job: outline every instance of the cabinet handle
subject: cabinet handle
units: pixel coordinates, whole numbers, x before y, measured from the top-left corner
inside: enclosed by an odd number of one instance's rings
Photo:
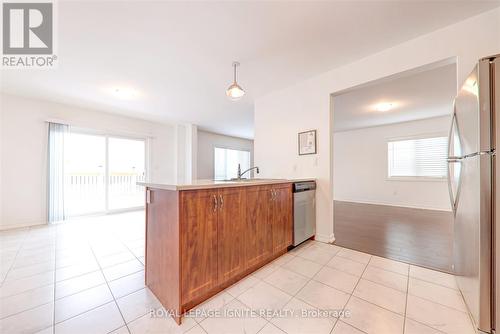
[[[217,198],[215,194],[213,196],[214,206],[213,211],[215,212],[217,210],[218,204]]]
[[[276,191],[273,189],[271,189],[271,199],[273,202],[276,198]]]
[[[224,209],[223,208],[224,203],[223,196],[221,195],[219,195],[220,205],[220,210]]]

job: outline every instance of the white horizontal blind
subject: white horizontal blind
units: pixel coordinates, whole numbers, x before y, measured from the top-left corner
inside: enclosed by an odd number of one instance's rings
[[[238,164],[240,164],[242,172],[250,168],[250,159],[251,159],[249,151],[237,150],[221,148],[216,147],[214,150],[214,176],[215,180],[228,180],[232,178],[237,178]],[[244,175],[247,177],[249,175]]]
[[[414,177],[445,178],[447,175],[447,137],[433,137],[426,138],[392,141],[388,141],[388,177]]]

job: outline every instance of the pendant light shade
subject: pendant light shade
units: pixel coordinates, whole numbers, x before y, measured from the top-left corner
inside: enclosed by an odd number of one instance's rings
[[[235,101],[240,99],[245,93],[245,91],[237,84],[236,69],[240,64],[237,62],[233,62],[234,74],[234,80],[232,84],[230,85],[226,91],[226,95],[232,100]]]

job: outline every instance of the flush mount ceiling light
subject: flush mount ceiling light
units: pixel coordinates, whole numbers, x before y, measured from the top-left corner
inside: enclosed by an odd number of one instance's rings
[[[375,110],[381,112],[386,112],[394,108],[395,106],[395,104],[393,103],[380,103],[376,105],[375,106]]]
[[[237,78],[236,73],[237,75],[237,71],[236,67],[240,65],[239,62],[233,62],[232,67],[233,65],[234,71],[234,80],[232,84],[230,85],[226,91],[226,95],[233,101],[236,101],[240,99],[245,93],[245,92],[237,83]]]

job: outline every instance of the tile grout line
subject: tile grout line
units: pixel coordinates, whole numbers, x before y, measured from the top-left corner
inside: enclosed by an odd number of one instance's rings
[[[23,238],[14,258],[11,265],[10,264],[9,268],[6,273],[4,278],[3,278],[1,283],[0,286],[4,286],[3,285],[9,274],[22,248],[23,247],[27,237],[30,232],[30,230],[28,230]]]
[[[80,274],[76,276],[72,277],[59,281],[54,280],[53,283],[50,283],[39,286],[25,290],[19,292],[11,295],[5,296],[0,297],[0,300],[17,296],[24,293],[49,286],[55,284],[69,281],[70,280],[80,278],[83,276],[91,274],[98,272],[103,272],[99,269],[93,271]],[[101,283],[94,286],[89,287],[74,293],[71,293],[60,298],[55,299],[58,300],[83,292],[101,285],[106,283]],[[121,277],[110,281],[113,282],[119,279],[136,274],[141,271],[138,271]],[[51,272],[52,271],[48,271],[38,274],[29,277],[33,277],[37,275],[45,274]],[[46,303],[39,305],[45,305]],[[34,309],[30,308],[26,310]],[[54,275],[55,277],[55,270]]]
[[[262,278],[255,276],[254,273],[251,274],[247,277],[252,277],[259,281],[257,283],[249,287],[236,296],[231,295],[230,293],[226,291],[229,287],[221,291],[228,293],[232,298],[231,300],[224,304],[221,308],[235,301],[239,302],[247,308],[252,310],[252,308],[241,300],[238,298],[242,295],[260,283],[264,283],[269,285],[274,288],[275,288],[288,295],[290,295],[288,292],[284,291],[277,287],[271,284],[264,280],[275,272],[280,268],[301,276],[309,280],[303,285],[305,286],[312,278],[307,277],[292,270],[285,268],[283,266],[294,259],[292,259],[283,264],[274,264],[277,267],[269,273],[269,274]],[[266,323],[258,332],[259,334],[268,323],[276,327],[271,321],[266,318],[261,317]],[[203,331],[206,331],[200,323],[204,321],[208,318],[205,318],[198,322],[195,318],[195,322],[200,326]],[[257,272],[262,269],[267,265],[271,265],[280,257],[270,262],[255,272]],[[291,298],[287,301],[283,307],[291,301],[295,297],[291,295]],[[290,253],[289,255],[294,257],[299,257],[298,254]],[[312,244],[308,245],[304,245],[303,248],[305,249],[309,248]],[[310,260],[300,257],[302,259],[310,261]],[[239,281],[233,284],[234,285],[238,284]],[[296,293],[298,294],[303,287]],[[309,305],[313,307],[315,306]]]
[[[145,267],[145,263],[143,263],[136,255],[126,243],[120,238],[121,239],[118,239],[123,246],[127,249],[138,262],[142,264],[144,268],[143,267],[144,273],[146,269]],[[128,324],[124,318],[125,324],[125,326],[129,334],[130,332],[131,334],[130,328],[129,330]],[[113,296],[114,299],[115,297],[110,287],[111,293]],[[195,318],[195,322],[198,326],[200,324],[198,323]],[[131,293],[121,297],[119,298],[122,298],[131,294]],[[142,240],[142,238],[136,238],[138,239],[133,239],[136,240]],[[121,311],[117,303],[116,303],[119,310],[121,314]],[[147,288],[145,281],[144,283],[144,287]],[[138,318],[133,320],[134,321],[138,319],[139,317]],[[146,246],[147,245],[144,245],[144,249]],[[143,314],[141,317],[144,316]],[[136,292],[140,290],[135,291]],[[145,239],[144,242],[145,244]],[[145,254],[145,249],[144,252]],[[143,261],[145,262],[145,260]],[[133,274],[135,274],[134,272]],[[116,302],[116,300],[114,301]],[[156,299],[156,296],[155,297]],[[161,303],[160,304],[161,306]],[[163,308],[163,305],[162,306]],[[122,316],[123,318],[123,315]]]
[[[28,241],[37,236],[36,234],[32,236],[33,232],[29,231],[20,238],[22,240],[21,245],[17,250],[15,257],[15,259],[9,267],[9,271],[7,271],[5,278],[7,278],[7,275],[14,267],[18,258],[19,258],[18,255],[22,253],[22,252],[25,248]],[[354,294],[354,290],[356,289],[359,284],[361,279],[365,279],[362,276],[369,267],[369,266],[374,267],[381,270],[404,276],[405,275],[400,274],[400,273],[376,266],[372,265],[372,259],[375,257],[371,257],[367,264],[366,264],[362,273],[361,276],[359,276],[356,284],[353,291],[349,294],[349,298],[346,303],[343,309],[346,309],[347,305],[352,298]],[[406,295],[405,293],[406,298],[405,307],[404,318],[403,327],[403,331],[405,331],[406,324],[406,320],[410,320],[412,318],[407,318],[408,299],[411,294],[409,292],[409,287],[410,281],[409,283],[410,278],[412,278],[409,273],[411,268],[410,266],[408,269],[407,283],[406,286]],[[119,311],[122,316],[122,317],[124,321],[123,315],[118,305],[117,304],[117,300],[111,289],[109,284],[112,283],[105,279],[105,283],[107,284],[113,298],[113,300],[117,306]],[[307,281],[302,288],[300,288],[298,292],[294,294],[292,298],[297,298],[297,296],[304,288],[309,282],[314,281],[314,276],[317,276],[315,275],[311,278],[307,277]],[[444,307],[458,311],[463,313],[463,311],[461,311],[449,306],[440,304],[433,301],[425,298],[419,297],[430,302],[435,303]],[[452,290],[456,290],[444,285],[433,283],[435,282],[430,282],[427,280],[421,280],[422,281],[430,284],[434,284],[437,286]],[[128,246],[120,239],[118,239],[121,243],[125,245],[125,247],[138,261],[142,263],[136,255],[136,254],[132,252]],[[289,269],[282,267],[287,264],[285,262],[285,264],[277,266],[276,269],[269,273],[269,274],[266,278],[274,273],[277,269],[278,268],[282,268],[285,270],[289,270]],[[242,302],[237,298],[240,296],[246,291],[251,288],[251,287],[240,293],[238,297],[235,297],[231,296],[232,298],[230,302],[229,300],[229,303],[234,301],[235,300],[239,300],[237,301]],[[99,261],[97,261],[99,268],[99,269],[95,271],[95,272],[99,271],[103,276],[103,269],[100,265]],[[311,261],[321,265],[320,271],[321,270],[326,267],[329,267],[328,264],[321,264],[314,261]],[[302,259],[310,261],[310,260],[299,255],[291,254],[289,255],[299,257]],[[341,258],[356,262],[356,263],[360,263],[362,262],[355,261],[347,257],[339,256]],[[136,273],[132,273],[118,278],[113,281],[115,281],[124,277],[130,276],[136,274],[137,272]],[[54,278],[54,303],[57,299],[55,297],[56,283]],[[85,273],[80,275],[66,279],[68,280],[79,277],[90,273]],[[274,285],[271,284],[267,282],[262,279],[255,277],[257,279],[262,282],[269,284],[274,287]],[[383,309],[386,309],[376,304],[366,301],[368,303]],[[91,248],[93,257],[97,260],[97,258],[96,254],[93,249],[92,250]],[[27,291],[29,291],[48,286],[46,285],[32,289],[26,290]],[[119,298],[121,298],[136,292],[142,289],[142,288],[138,290],[127,294],[121,297]],[[431,328],[433,327],[431,327],[418,321],[415,321],[420,324],[421,324],[426,327]],[[265,318],[266,324],[270,322],[272,326],[276,326],[275,325]],[[62,236],[57,233],[56,234],[56,240]],[[306,247],[304,247],[304,250],[309,248],[313,245],[311,244]],[[125,327],[129,330],[127,323],[124,320],[125,324],[124,328]],[[85,313],[91,311],[89,310],[86,311],[77,315],[78,316]],[[301,274],[294,271],[291,271],[294,273],[302,276],[305,277]],[[332,256],[330,260],[336,256],[338,255],[338,251],[334,256]],[[373,283],[378,284],[382,286],[386,286],[377,282]],[[325,284],[321,282],[318,283],[320,283],[330,287],[328,284]],[[347,273],[349,273],[343,270],[337,269],[343,272]],[[357,328],[351,325],[349,325],[351,324],[345,323],[354,328]],[[303,301],[305,304],[310,305],[310,304],[304,301]],[[97,307],[100,307],[106,304],[108,303],[106,303],[99,306]],[[415,278],[413,279],[419,280],[421,279],[419,278]],[[276,288],[282,291],[284,291],[277,287],[274,288]],[[18,295],[17,293],[11,296],[14,296]],[[315,306],[311,305],[311,307],[317,308]],[[24,291],[19,293],[20,294],[26,292]],[[333,287],[331,288],[333,288],[338,290],[337,288]],[[248,306],[243,303],[242,304],[244,305],[248,307]],[[339,318],[336,320],[338,321],[341,319]],[[51,235],[47,235],[48,238]],[[289,303],[291,299],[290,300],[286,302]],[[69,320],[69,318],[65,320],[63,321]],[[204,327],[200,329],[204,330]],[[56,263],[54,266],[57,267]],[[60,282],[67,281],[65,280],[64,280]],[[82,291],[89,290],[87,289],[86,289]],[[96,308],[92,308],[91,310],[95,309]],[[332,332],[335,326],[335,325],[334,326],[332,330]],[[55,274],[55,269],[54,271],[54,276]],[[36,273],[35,275],[31,275],[33,276],[37,275]],[[302,301],[299,297],[298,299]],[[393,311],[388,310],[388,311],[393,312]],[[118,265],[119,263],[118,264],[114,264],[114,265]],[[56,242],[56,246],[57,248],[57,244]],[[118,328],[122,328],[124,327],[120,327]],[[118,251],[116,254],[119,253]],[[363,298],[360,299],[364,300]],[[56,261],[56,259],[53,260]],[[412,321],[414,321],[413,318]],[[103,282],[102,285],[104,284]],[[401,290],[396,290],[399,291]],[[41,304],[44,305],[46,304]],[[55,320],[54,323],[55,325]],[[264,327],[266,326],[265,324]],[[263,329],[259,330],[260,331]]]
[[[130,331],[127,325],[127,323],[118,304],[114,295],[109,285],[109,283],[105,275],[99,262],[98,261],[97,257],[91,244],[90,243],[90,247],[92,254],[93,254],[99,268],[105,280],[105,282],[112,297],[115,305],[119,312],[124,324],[129,332],[130,334]],[[120,328],[124,326],[120,326],[120,327],[114,329],[107,333],[111,333],[111,332]]]
[[[74,293],[72,293],[60,298],[56,298],[54,293],[54,305],[56,301],[87,291],[106,284],[106,278],[105,282],[82,290]],[[1,320],[17,315],[24,312],[29,311],[48,304],[53,302],[53,301],[49,301],[44,303],[25,309],[7,316],[0,319]],[[54,283],[52,283],[31,289],[26,290],[9,296],[0,298],[1,299],[13,297],[17,296],[24,293],[54,285],[54,290],[57,282],[54,281]],[[60,323],[80,315],[111,302],[111,301],[97,306],[59,322]],[[99,272],[102,274],[102,270],[96,270],[89,273],[85,273],[59,282],[63,282],[74,278],[78,278],[85,275],[92,273]],[[125,294],[117,299],[125,297],[144,289],[144,287]],[[116,279],[111,282],[139,273],[139,272],[132,273]],[[55,325],[55,319],[53,323]]]
[[[318,282],[313,279],[325,266],[326,268],[326,264],[323,264],[321,268],[311,277],[308,277],[298,273],[294,271],[283,267],[286,263],[284,265],[278,266],[281,268],[285,270],[287,270],[308,279],[302,287],[286,302],[281,310],[292,300],[295,298],[304,303],[315,309],[321,310],[317,307],[305,301],[298,297],[297,297],[300,292],[304,289],[307,284],[314,280],[316,282]],[[265,281],[265,277],[262,281],[278,289],[283,292],[288,294],[288,293],[273,285]],[[276,325],[274,325],[270,320],[264,319],[266,320],[272,325],[278,328],[284,332],[286,333],[285,331]],[[331,330],[332,331],[339,319],[335,317],[335,321]],[[335,257],[338,252],[337,251],[330,259],[327,263],[334,257]],[[299,256],[300,253],[295,256],[306,260],[310,261],[310,260],[303,258]],[[306,249],[312,246],[312,244],[304,248],[305,249]],[[312,262],[317,263],[315,264],[321,265],[321,264],[311,261]],[[266,277],[268,277],[273,274],[271,272],[271,274]],[[329,285],[323,284],[327,286]],[[244,303],[242,302],[245,305]]]
[[[406,329],[407,312],[408,306],[409,285],[410,281],[410,266],[408,266],[408,269],[407,284],[405,298],[405,306],[403,324],[403,334],[405,333]]]
[[[360,277],[359,277],[357,282],[342,310],[342,314],[346,309],[347,305],[348,305],[351,299],[354,295],[354,292],[359,284],[359,283],[361,280],[373,257],[370,254],[370,258],[368,262],[369,263],[366,263],[365,267]],[[360,332],[366,333],[366,332],[348,323],[346,323],[356,329],[362,331]],[[340,321],[341,321],[340,317],[339,320]]]
[[[53,295],[54,298],[53,303],[53,312],[52,329],[52,333],[55,334],[56,328],[55,330],[56,325],[55,320],[56,322],[56,279],[57,259],[57,244],[59,228],[55,226],[56,230],[55,243],[54,249],[55,247],[54,264],[54,274],[53,278],[54,282]]]
[[[292,297],[286,301],[286,302],[280,310],[288,304],[307,284],[313,278],[310,278],[283,267],[286,263],[282,265],[278,264],[276,269],[275,269],[266,276],[261,279],[255,276],[260,282],[247,289],[238,296],[233,299],[235,299],[249,309],[252,310],[252,307],[251,307],[238,298],[242,295],[247,291],[254,287],[258,284],[262,282],[269,285],[274,288],[275,288],[288,295]],[[308,279],[308,281],[299,290],[295,295],[291,295],[287,292],[280,289],[280,288],[276,287],[272,284],[268,283],[265,279],[270,276],[280,268],[284,269]],[[260,317],[266,321],[266,324],[256,333],[260,333],[267,324],[271,324],[273,326],[286,333],[286,332],[271,322],[272,318],[268,319],[263,317]],[[278,258],[269,263],[268,265],[276,261],[279,257]],[[298,255],[291,254],[292,256],[297,257]],[[309,248],[308,246],[303,249]],[[291,261],[290,259],[287,263]]]
[[[16,260],[19,253],[22,249],[26,240],[31,232],[31,228],[29,228],[26,232],[26,236],[24,237],[20,247],[19,248],[9,269],[6,275],[4,280],[2,282],[2,286],[11,270]],[[2,320],[7,318],[21,313],[27,311],[25,310],[23,311],[17,312],[13,314],[6,317],[2,318]],[[42,306],[49,304],[51,302],[48,302],[41,305],[28,309],[29,310]],[[19,294],[14,294],[14,295],[6,297],[6,298],[18,295]],[[50,326],[46,327],[40,330],[44,330],[50,327]],[[46,285],[42,286],[43,287],[49,286],[51,284]],[[27,291],[34,290],[35,289],[31,289]],[[53,308],[53,312],[54,314],[54,310]],[[54,274],[55,276],[55,271]],[[53,328],[53,323],[52,326]],[[54,333],[54,328],[53,331]]]
[[[46,305],[55,301],[56,277],[56,272],[55,269],[52,273],[51,283],[30,289],[12,294],[14,295],[6,296],[5,298],[13,297],[26,292],[48,287],[52,284],[54,285],[54,300],[36,306],[13,314],[6,317],[5,318],[18,314]],[[20,245],[21,246],[17,247],[16,255],[12,260],[13,261],[9,267],[9,270],[15,266],[16,260],[16,256],[23,251],[27,241],[31,238],[32,230],[24,232],[22,236],[20,236]],[[56,233],[46,236],[51,238],[54,237],[54,243],[50,243],[49,247],[44,247],[44,249],[53,248],[54,252],[57,248],[57,241],[58,234],[56,229],[55,231]],[[76,277],[82,276],[89,273],[84,273],[73,277],[71,277],[63,281],[69,280]],[[52,324],[48,326],[52,328],[55,324],[55,319],[54,321],[55,313],[53,308],[54,314]],[[54,267],[57,267],[56,262],[56,257],[54,257]],[[94,272],[98,271],[102,274],[102,268],[99,269]],[[49,273],[52,271],[46,271],[40,274]],[[38,275],[38,274],[28,276],[22,278],[25,278]],[[93,258],[96,259],[95,253],[92,253]],[[86,312],[83,312],[77,315],[78,316],[89,311],[88,309]],[[40,247],[35,247],[34,250]],[[8,272],[7,270],[6,277],[7,277]],[[36,266],[36,263],[32,264]],[[109,286],[108,284],[108,289],[110,289]],[[126,275],[122,277],[129,276]],[[55,251],[54,255],[56,255]],[[133,273],[129,275],[135,274]],[[43,328],[45,329],[49,327]],[[116,305],[116,298],[115,303]]]
[[[321,264],[302,257],[301,258],[300,253],[294,256],[308,261],[321,265],[321,268],[310,278],[294,271],[283,267],[285,264],[279,266],[286,270],[288,270],[294,273],[304,277],[309,280],[299,289],[297,293],[292,296],[292,298],[287,301],[283,307],[287,304],[293,299],[295,298],[304,303],[314,308],[319,310],[319,308],[313,305],[312,305],[296,296],[304,289],[304,287],[312,281],[322,284],[326,286],[347,294],[349,295],[349,298],[344,306],[342,310],[344,310],[352,295],[354,290],[350,293],[344,291],[315,280],[314,278],[320,271],[326,267],[331,268],[327,265],[342,249],[342,248],[336,252],[329,260],[326,264]],[[263,282],[272,286],[278,289],[283,292],[288,293],[273,285],[265,281],[265,278],[270,276],[274,271],[262,279]],[[367,269],[368,264],[371,260],[372,256],[370,254],[370,259],[367,264],[362,263],[352,260],[351,261],[365,265],[363,272]],[[336,323],[341,320],[336,316],[334,324],[330,332],[331,333],[335,327]],[[278,328],[283,331],[283,330],[272,323],[271,321],[264,318],[266,320],[274,326]],[[357,285],[361,279],[361,276],[360,276],[356,285],[354,289],[358,286]],[[310,245],[304,248],[304,250],[314,245],[311,243]],[[245,303],[238,299],[243,304],[248,307]],[[351,326],[357,329],[357,328],[351,325]],[[355,274],[351,276],[356,276]]]

